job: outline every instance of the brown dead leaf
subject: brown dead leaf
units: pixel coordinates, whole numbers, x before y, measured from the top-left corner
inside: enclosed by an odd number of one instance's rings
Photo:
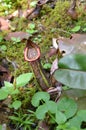
[[[11,82],[12,78],[12,76],[7,68],[4,67],[0,65],[0,86],[3,86],[4,85],[4,81],[6,81]]]
[[[30,36],[30,34],[25,32],[19,31],[21,32],[13,32],[8,34],[4,39],[7,40],[12,40],[12,37],[16,38],[20,38],[21,41],[25,39],[28,39]]]
[[[49,130],[49,126],[47,125],[45,121],[39,121],[38,128],[38,130]]]
[[[73,1],[68,11],[68,15],[73,19],[76,20],[78,17],[78,15],[75,8],[76,6],[76,0],[73,0]]]
[[[58,69],[58,59],[57,58],[53,61],[50,72],[51,74],[52,75],[55,71],[56,70]]]
[[[66,54],[75,53],[82,53],[86,54],[86,34],[74,34],[73,33],[72,38],[64,38],[66,37],[60,38],[58,40],[58,44],[60,52],[65,54],[66,56]]]
[[[10,24],[8,21],[9,20],[3,19],[5,18],[0,17],[0,30],[9,30]]]

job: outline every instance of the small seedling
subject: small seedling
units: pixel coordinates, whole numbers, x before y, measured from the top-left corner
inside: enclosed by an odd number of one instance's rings
[[[33,34],[39,31],[37,30],[35,30],[35,24],[34,23],[30,23],[29,25],[29,29],[26,30],[26,32],[32,35]]]
[[[75,33],[76,32],[80,31],[81,27],[81,26],[78,25],[74,27],[71,31]]]
[[[34,1],[30,3],[30,7],[36,7],[37,1]]]
[[[22,87],[23,87],[33,78],[33,74],[31,73],[24,73],[26,74],[22,74],[15,79],[17,80],[14,80],[13,84],[9,82],[5,81],[4,84],[4,85],[0,90],[0,100],[4,100],[5,99],[10,95],[12,96],[13,95],[21,93],[20,92],[19,88]]]
[[[13,44],[16,44],[21,42],[20,38],[18,37],[19,38],[12,37],[11,39],[13,42]]]
[[[4,51],[8,50],[7,49],[6,45],[1,45],[0,48],[0,50],[4,52]]]

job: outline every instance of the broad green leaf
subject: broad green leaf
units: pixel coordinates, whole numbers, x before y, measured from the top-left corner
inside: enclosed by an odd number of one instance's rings
[[[0,130],[2,130],[2,125],[0,125]]]
[[[73,118],[69,120],[70,126],[76,126],[74,127],[78,128],[78,130],[82,130],[81,127],[82,122],[86,122],[86,110],[81,110],[79,111],[78,111],[77,115]],[[86,129],[82,129],[85,130],[86,130]]]
[[[44,104],[39,106],[36,110],[35,114],[36,114],[37,119],[43,120],[45,117],[45,116],[48,111],[48,109],[45,103]]]
[[[25,74],[21,74],[18,78],[17,76],[16,82],[16,86],[19,87],[25,86],[33,77],[33,73],[23,73]]]
[[[17,109],[21,107],[21,101],[17,100],[12,103],[12,107],[15,109]]]
[[[77,116],[82,120],[80,121],[85,121],[86,123],[86,110],[82,110],[78,111]]]
[[[37,1],[34,1],[30,3],[30,7],[35,7],[37,3]]]
[[[49,63],[45,63],[43,66],[44,69],[50,69],[51,68],[51,64]]]
[[[67,118],[66,118],[65,114],[57,110],[56,113],[56,121],[58,124],[62,124],[66,122]]]
[[[12,94],[13,91],[14,93],[14,87],[9,86],[5,86],[1,88],[7,93],[10,94]]]
[[[50,97],[50,95],[46,92],[38,92],[35,94],[34,95],[32,98],[32,102],[31,100],[32,105],[36,107],[40,105],[39,104],[41,100],[46,102],[49,101]]]
[[[11,93],[11,95],[17,94],[21,92],[17,89],[14,89]]]
[[[83,31],[86,32],[86,28],[83,28]]]
[[[86,89],[86,79],[85,81],[86,73],[86,55],[84,54],[74,54],[66,56],[59,60],[59,65],[58,63],[59,69],[55,71],[54,76],[56,80],[67,86],[71,88]]]
[[[78,32],[80,30],[81,26],[76,26],[70,31],[74,32]]]
[[[68,69],[58,69],[60,70],[56,70],[56,72],[54,74],[55,79],[65,85],[71,88],[84,89],[86,90],[86,72],[81,71],[77,71]]]
[[[9,82],[5,81],[4,82],[4,86],[7,87],[13,87],[13,84]]]
[[[35,29],[35,24],[33,23],[31,23],[30,22],[29,27],[31,30],[34,29]]]
[[[72,54],[70,55],[64,56],[64,57],[60,59],[58,64],[59,68],[65,69],[69,69],[78,70],[86,71],[86,54]]]
[[[2,89],[0,89],[0,100],[3,100],[7,98],[8,97],[8,93],[6,92]]]
[[[50,113],[56,113],[57,105],[54,101],[48,101],[44,104],[46,104],[47,108]]]
[[[59,101],[57,104],[57,109],[65,114],[66,118],[69,119],[69,118],[74,116],[77,110],[77,105],[73,99],[70,99],[65,97],[60,100]]]

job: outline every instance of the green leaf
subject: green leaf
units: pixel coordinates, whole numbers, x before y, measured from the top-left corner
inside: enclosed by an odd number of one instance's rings
[[[1,47],[0,45],[0,49],[3,51],[6,51],[7,49],[6,45],[2,45]]]
[[[69,118],[74,116],[77,110],[77,105],[73,99],[70,99],[65,97],[63,98],[59,101],[57,105],[57,109],[65,114],[66,118],[69,119]]]
[[[86,55],[82,54],[74,54],[66,56],[61,59],[60,60],[58,65],[59,67],[59,69],[55,71],[54,76],[56,80],[67,86],[71,88],[86,89]]]
[[[74,32],[78,32],[80,30],[81,26],[76,26],[70,31]]]
[[[21,92],[17,89],[14,89],[11,93],[11,95],[17,94]]]
[[[19,109],[21,106],[21,101],[17,100],[12,103],[12,107],[15,109]]]
[[[26,30],[26,32],[30,34],[34,34],[35,32],[35,30]]]
[[[45,103],[44,104],[39,106],[36,110],[35,114],[36,114],[37,119],[43,120],[45,117],[45,116],[48,111],[48,109]]]
[[[59,68],[65,69],[69,69],[78,70],[86,71],[86,54],[72,54],[70,55],[64,56],[64,57],[60,59],[58,64]]]
[[[70,126],[73,126],[79,129],[80,130],[81,130],[81,126],[82,122],[86,122],[86,110],[82,110],[78,111],[77,115],[73,118],[69,120]],[[84,130],[85,130],[85,129],[84,128]]]
[[[37,3],[37,1],[34,1],[30,3],[30,7],[35,7]]]
[[[39,106],[40,101],[42,100],[46,102],[49,101],[50,97],[50,95],[46,92],[38,92],[35,94],[34,95],[32,98],[32,102],[31,100],[32,105],[36,107]]]
[[[4,82],[4,86],[7,87],[13,87],[13,84],[9,82],[5,81]]]
[[[62,124],[66,122],[67,118],[66,118],[65,114],[57,110],[56,113],[56,121],[58,124]]]
[[[7,98],[8,97],[8,93],[6,92],[2,89],[0,89],[0,100],[3,100]]]
[[[9,82],[5,81],[4,83],[5,85],[6,86],[2,87],[3,90],[9,94],[11,94],[15,91],[14,88],[13,84],[12,84]]]
[[[2,37],[4,36],[0,36],[0,42],[2,42],[4,38]]]
[[[83,28],[83,31],[86,32],[86,28]]]
[[[77,128],[78,130],[82,130],[80,129],[81,123],[80,117],[79,119],[78,116],[75,116],[75,117],[69,120],[70,126],[71,128],[72,126]]]
[[[2,130],[2,125],[0,125],[0,130]]]
[[[57,104],[53,101],[48,101],[44,104],[46,104],[47,109],[49,112],[54,114],[55,112],[56,114]],[[52,108],[52,106],[53,106],[53,107]]]
[[[14,121],[18,121],[19,123],[20,118],[18,117],[13,116],[9,116],[9,120],[10,119]]]
[[[29,27],[31,30],[34,29],[35,29],[35,24],[33,23],[31,23],[30,22]]]
[[[51,64],[49,63],[45,63],[43,66],[44,69],[50,69],[51,68]]]
[[[78,111],[77,115],[80,119],[81,121],[85,121],[86,123],[86,110],[82,110]]]
[[[21,41],[20,37],[16,38],[17,37],[11,37],[11,39],[13,42],[13,44],[19,43]]]
[[[25,86],[33,77],[33,73],[25,73],[23,74],[22,74],[18,77],[16,79],[16,86],[19,87]]]

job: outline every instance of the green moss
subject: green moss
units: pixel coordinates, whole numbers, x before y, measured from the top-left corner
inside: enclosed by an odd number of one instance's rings
[[[68,30],[72,23],[71,18],[68,16],[67,11],[69,7],[70,3],[67,1],[63,2],[59,1],[61,2],[57,2],[55,8],[53,9],[49,9],[49,8],[48,6],[48,10],[47,12],[47,7],[46,5],[46,9],[45,9],[47,13],[46,14],[44,17],[42,17],[41,21],[44,27],[45,27],[45,32],[41,35],[43,35],[43,43],[40,45],[42,49],[42,52],[47,51],[52,44],[52,38],[56,37],[54,38],[56,38],[60,35],[62,35],[63,37],[64,33],[62,30],[68,31]],[[69,34],[64,34],[67,35]]]
[[[9,62],[10,60],[11,65],[10,69],[12,72],[14,76],[16,76],[24,72],[29,72],[30,70],[30,68],[28,64],[25,60],[24,58],[24,54],[23,51],[24,53],[25,43],[19,43],[13,44],[13,42],[4,42],[3,41],[2,46],[3,44],[7,46],[7,51],[2,53],[1,52],[1,57],[5,57],[8,61]],[[14,63],[15,61],[18,67],[16,70],[13,68],[12,63]]]

